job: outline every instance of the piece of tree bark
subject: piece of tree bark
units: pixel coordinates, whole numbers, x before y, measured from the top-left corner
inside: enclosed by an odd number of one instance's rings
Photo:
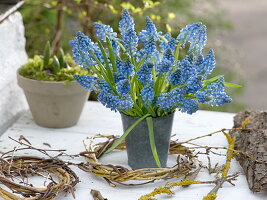
[[[242,154],[237,154],[236,158],[239,162],[243,169],[246,175],[249,187],[253,192],[258,192],[267,191],[267,112],[261,111],[245,111],[237,114],[234,118],[234,128],[248,128],[241,131],[232,131],[232,136],[236,138],[236,142],[235,146],[236,150],[247,153],[254,159],[252,159]]]

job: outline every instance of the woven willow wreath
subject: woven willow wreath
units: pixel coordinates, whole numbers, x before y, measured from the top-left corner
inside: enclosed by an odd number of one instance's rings
[[[125,168],[125,167],[112,164],[102,164],[98,161],[105,152],[119,137],[114,136],[96,135],[97,136],[87,138],[84,142],[84,144],[86,151],[79,154],[83,156],[87,159],[87,165],[80,165],[79,167],[83,170],[92,173],[93,175],[103,177],[111,186],[115,186],[115,183],[118,183],[128,185],[137,185],[149,183],[162,179],[167,179],[171,178],[184,176],[196,168],[198,163],[197,159],[193,155],[191,151],[186,147],[181,145],[175,141],[171,141],[169,150],[170,154],[177,154],[177,164],[172,167],[168,168],[148,168],[133,170]],[[126,150],[125,142],[122,142],[115,150]],[[95,143],[95,139],[106,139],[106,142]],[[142,183],[138,183],[124,184],[128,181],[142,181]]]
[[[72,193],[74,196],[74,191],[73,187],[79,182],[78,178],[74,172],[62,161],[57,159],[44,159],[33,157],[13,157],[9,159],[0,159],[0,183],[10,189],[13,193],[10,192],[0,187],[0,197],[1,197],[7,200],[49,200],[53,199],[60,193],[64,191]],[[13,182],[18,177],[27,179],[28,177],[35,176],[44,176],[44,172],[56,178],[56,181],[50,176],[46,178],[50,180],[50,183],[46,186],[48,187],[40,188],[35,187],[30,184],[25,182],[21,183]],[[21,195],[19,196],[15,195],[14,193]]]

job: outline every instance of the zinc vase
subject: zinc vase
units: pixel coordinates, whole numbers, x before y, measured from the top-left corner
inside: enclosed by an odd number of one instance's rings
[[[126,146],[127,150],[128,162],[129,166],[134,169],[147,168],[158,168],[153,156],[150,144],[149,137],[148,127],[146,119],[144,119],[130,132],[126,138]],[[166,116],[162,117],[153,118],[153,126],[155,142],[156,147],[160,162],[162,167],[166,167],[172,129],[174,114],[173,113]],[[124,132],[128,129],[128,127],[132,125],[138,118],[125,115],[125,114],[121,113],[122,124]]]

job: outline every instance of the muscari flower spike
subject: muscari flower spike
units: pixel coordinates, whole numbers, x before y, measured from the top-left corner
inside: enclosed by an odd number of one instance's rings
[[[184,90],[178,87],[173,90],[169,92],[165,93],[161,93],[157,99],[156,104],[162,110],[167,111],[171,111],[171,110],[179,105],[179,101],[180,102],[183,100],[185,92]]]
[[[184,59],[180,62],[179,63],[181,74],[181,82],[182,84],[186,84],[186,82],[190,79],[188,78],[195,77],[197,73],[196,69],[192,63],[186,58]]]
[[[160,40],[160,45],[162,53],[163,52],[167,51],[169,49],[173,52],[174,52],[176,47],[177,41],[177,39],[173,38],[170,33],[168,33],[164,35],[164,38],[168,41],[166,42],[162,40]]]
[[[116,85],[117,90],[120,95],[128,94],[130,91],[130,83],[128,79],[123,79],[125,80],[120,80]]]
[[[169,72],[172,68],[173,64],[170,60],[166,59],[162,59],[160,63],[159,62],[156,68],[156,71],[160,73],[162,73]]]
[[[75,75],[73,76],[80,85],[89,90],[91,90],[97,92],[97,91],[99,88],[99,79],[97,77],[86,75]]]
[[[152,21],[149,17],[146,17],[146,29],[141,31],[138,37],[139,38],[139,42],[140,44],[144,44],[144,48],[139,51],[138,54],[138,59],[140,60],[144,57],[152,57],[157,51],[156,42],[158,39],[158,33],[156,28]]]
[[[199,108],[197,102],[197,101],[190,99],[183,99],[180,101],[180,105],[177,107],[181,109],[179,110],[182,112],[184,112],[188,114],[192,114],[196,112]]]
[[[204,59],[202,64],[204,69],[203,72],[204,70],[204,74],[203,76],[205,80],[207,78],[210,73],[211,75],[211,73],[216,66],[216,62],[214,52],[211,48],[210,50]]]
[[[194,96],[198,99],[198,102],[205,104],[209,104],[215,106],[217,106],[222,105],[226,103],[229,103],[233,100],[226,94],[224,86],[224,78],[222,77],[217,80],[217,81],[212,83],[208,85],[206,89],[198,91]]]
[[[190,53],[196,52],[194,53],[199,54],[200,54],[207,41],[206,26],[204,25],[200,22],[199,22],[197,23],[196,23],[188,25],[182,29],[181,29],[180,33],[177,37],[178,42],[181,42],[183,48],[188,41],[190,43],[189,52]]]
[[[125,60],[127,61],[125,62],[120,59],[117,59],[116,62],[117,67],[118,71],[118,75],[121,77],[128,78],[128,77],[133,75],[134,71],[134,66],[130,61],[129,59]]]
[[[148,83],[147,83],[141,91],[141,96],[143,101],[145,105],[149,105],[149,104],[153,103],[154,97],[155,96],[154,93],[154,82],[152,81]]]
[[[165,59],[169,60],[172,64],[173,65],[174,65],[175,59],[174,55],[171,49],[167,49],[164,53],[163,55],[163,59]]]
[[[117,38],[117,33],[112,31],[114,30],[108,25],[106,25],[95,22],[94,24],[93,24],[96,31],[96,34],[101,40],[106,41],[107,36],[110,40],[116,40]]]
[[[181,69],[177,68],[179,69],[177,69],[173,72],[170,73],[168,77],[168,82],[169,80],[170,84],[175,86],[176,85],[180,83],[181,83],[182,79],[181,74]]]
[[[203,86],[204,82],[202,81],[203,77],[204,76],[198,75],[194,76],[193,76],[188,79],[186,83],[188,85],[184,88],[186,88],[188,93],[194,93],[201,89]]]
[[[117,107],[118,105],[118,108],[116,109],[121,110],[128,110],[132,108],[134,103],[133,102],[132,97],[131,99],[131,95],[125,94],[127,95],[124,95],[119,99]]]
[[[130,29],[134,29],[135,24],[133,19],[131,17],[128,10],[126,9],[124,9],[123,12],[122,17],[119,23],[119,29],[121,33],[122,34],[128,33],[126,32]]]
[[[120,19],[119,25],[119,29],[121,33],[122,37],[122,40],[124,44],[125,50],[126,53],[130,53],[131,55],[135,55],[137,51],[138,41],[138,37],[134,29],[135,24],[128,11],[129,10],[124,9],[121,20]]]
[[[79,65],[80,65],[85,68],[87,68],[91,66],[96,64],[96,62],[91,55],[90,56],[89,50],[93,52],[98,56],[100,56],[98,49],[95,44],[95,43],[92,42],[90,38],[85,35],[81,32],[77,32],[76,37],[74,37],[73,41],[72,39],[69,43],[72,48],[73,56],[74,61]]]
[[[98,99],[105,107],[109,108],[114,111],[117,111],[119,102],[119,97],[113,94],[108,90],[104,89],[101,89],[99,94],[98,95]]]
[[[152,71],[151,71],[153,67],[153,64],[151,63],[144,63],[139,69],[137,72],[137,79],[143,84],[144,84],[151,81],[152,79]]]

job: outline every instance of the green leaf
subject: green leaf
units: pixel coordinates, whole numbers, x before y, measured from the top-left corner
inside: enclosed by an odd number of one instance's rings
[[[113,70],[115,72],[117,71],[116,60],[116,59],[112,46],[110,39],[107,37],[106,40],[109,52],[109,57],[112,64]]]
[[[224,85],[230,87],[234,87],[239,88],[243,86],[240,85],[226,82],[224,82]]]
[[[208,85],[216,81],[222,77],[224,77],[224,75],[220,75],[216,76],[212,78],[205,80],[204,79],[205,85]]]
[[[48,67],[51,54],[50,45],[49,41],[47,41],[44,51],[43,56],[44,67]]]
[[[159,38],[166,43],[168,43],[168,41],[164,36],[160,35],[158,35]]]
[[[104,153],[109,153],[115,149],[126,137],[133,129],[134,128],[138,125],[141,121],[151,115],[149,114],[147,114],[145,115],[134,122],[123,134],[119,139],[114,142],[114,144]]]
[[[92,56],[94,60],[99,64],[97,65],[101,68],[99,69],[102,75],[103,77],[104,75],[104,78],[107,82],[108,79],[106,75],[106,71],[105,68],[101,62],[92,51],[89,50],[90,55]]]
[[[137,65],[136,70],[138,70],[144,63],[146,59],[146,57],[142,58],[142,59]]]
[[[60,64],[58,59],[57,56],[54,56],[53,59],[53,70],[56,75],[57,71],[58,73],[60,69]]]
[[[154,134],[153,125],[153,121],[152,117],[148,117],[146,118],[149,132],[149,136],[150,144],[154,159],[158,167],[161,168],[161,165],[158,155],[155,143]]]
[[[101,42],[99,41],[98,40],[98,44],[100,48],[101,52],[103,56],[106,67],[107,73],[110,80],[113,81],[113,73],[112,73],[110,68],[109,63],[107,56],[107,55],[103,46]]]
[[[117,42],[119,46],[120,46],[123,51],[125,51],[126,50],[124,46],[119,42]]]
[[[177,45],[175,51],[175,61],[174,65],[176,68],[179,58],[181,44],[181,40]]]
[[[66,64],[64,60],[64,52],[62,48],[60,48],[60,53],[59,51],[58,59],[60,64],[60,68],[65,68],[66,66]]]

